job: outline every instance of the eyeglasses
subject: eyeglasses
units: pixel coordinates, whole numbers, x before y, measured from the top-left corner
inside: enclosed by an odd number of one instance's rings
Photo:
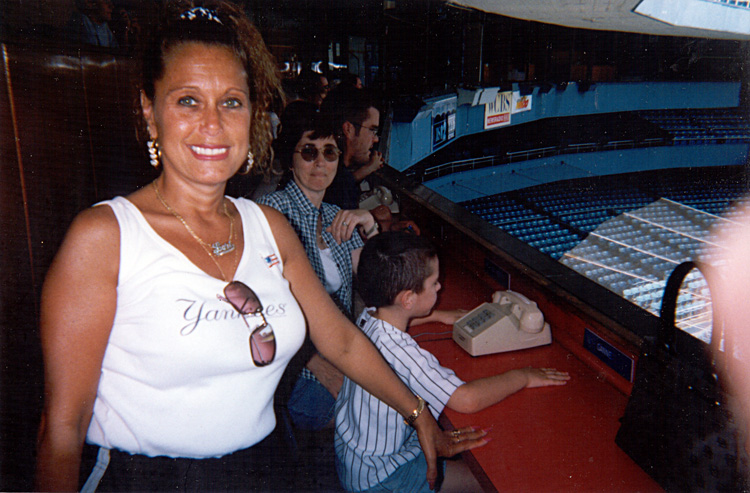
[[[329,162],[333,162],[337,161],[341,153],[340,149],[333,145],[325,145],[321,151],[314,144],[307,144],[300,149],[293,152],[299,153],[305,162],[314,162],[320,153],[322,153],[324,159]]]
[[[372,127],[368,127],[361,124],[353,123],[353,125],[361,129],[365,129],[368,130],[374,134],[372,135],[378,135],[380,131],[379,127],[378,126]]]
[[[252,358],[255,365],[261,367],[269,364],[274,360],[276,348],[275,337],[272,327],[267,322],[263,313],[263,307],[254,291],[242,282],[238,281],[231,281],[224,289],[224,297],[217,295],[219,299],[228,303],[238,312],[242,315],[243,321],[250,328],[245,317],[247,315],[261,316],[262,323],[252,330],[249,341]]]

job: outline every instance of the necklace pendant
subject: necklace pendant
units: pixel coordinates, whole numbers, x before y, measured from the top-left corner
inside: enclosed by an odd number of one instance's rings
[[[235,245],[230,241],[223,244],[219,243],[221,242],[216,242],[211,245],[211,247],[215,256],[219,257],[231,252],[235,249]]]

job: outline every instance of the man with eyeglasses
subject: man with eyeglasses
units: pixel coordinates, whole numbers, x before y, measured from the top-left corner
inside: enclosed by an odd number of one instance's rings
[[[343,151],[336,176],[326,193],[324,201],[337,205],[345,210],[358,209],[360,189],[358,184],[372,173],[384,165],[382,153],[372,148],[379,142],[380,111],[376,108],[372,94],[365,89],[339,86],[330,92],[321,107],[321,112],[334,119],[338,130],[338,143]]]

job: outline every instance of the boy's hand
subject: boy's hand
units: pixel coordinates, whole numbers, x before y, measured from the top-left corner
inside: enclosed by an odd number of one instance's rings
[[[432,313],[434,313],[435,320],[442,323],[446,325],[452,325],[458,320],[465,315],[469,311],[462,309],[457,309],[455,310],[436,310]]]
[[[527,383],[526,388],[530,388],[560,385],[565,385],[570,378],[569,373],[550,368],[526,368],[519,371],[525,372],[527,379]]]

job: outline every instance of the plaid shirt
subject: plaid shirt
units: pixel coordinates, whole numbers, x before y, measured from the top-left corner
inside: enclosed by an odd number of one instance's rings
[[[311,264],[319,278],[325,285],[325,274],[316,240],[316,231],[318,218],[322,216],[322,238],[329,247],[338,269],[343,285],[331,296],[339,307],[348,317],[352,319],[353,270],[351,252],[364,246],[364,242],[356,231],[348,241],[337,244],[332,235],[326,231],[341,208],[337,206],[323,202],[320,209],[316,208],[300,189],[294,181],[290,180],[283,190],[260,197],[257,202],[272,207],[285,215],[301,240]]]

